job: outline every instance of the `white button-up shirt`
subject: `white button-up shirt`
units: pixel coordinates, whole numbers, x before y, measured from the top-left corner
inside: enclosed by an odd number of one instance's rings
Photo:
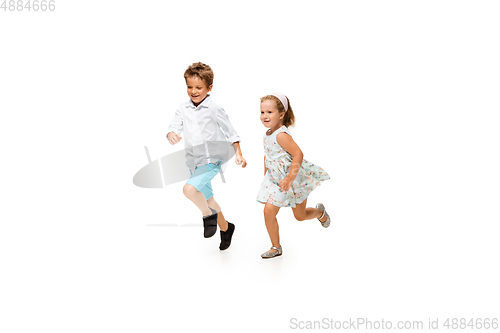
[[[222,107],[212,102],[212,98],[209,94],[196,108],[191,100],[180,105],[168,129],[168,133],[173,132],[179,135],[183,132],[183,140],[185,141],[187,166],[193,171],[196,167],[210,163],[215,163],[219,161],[226,162],[234,153],[234,149],[231,147],[232,143],[240,141],[240,138],[230,122],[228,116]],[[227,149],[232,149],[232,152]]]

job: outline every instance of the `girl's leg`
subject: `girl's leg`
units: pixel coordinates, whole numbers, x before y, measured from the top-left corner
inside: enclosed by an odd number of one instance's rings
[[[295,208],[292,208],[293,213],[296,219],[299,221],[309,220],[315,218],[320,218],[323,214],[321,210],[317,208],[307,207],[306,208],[307,200],[306,198],[302,203],[298,205],[297,204]],[[326,216],[324,216],[322,222],[326,221]]]
[[[200,210],[203,216],[212,215],[212,211],[211,211],[203,194],[200,192],[193,186],[189,184],[186,184],[183,189],[183,191],[184,195],[196,205]]]
[[[279,228],[278,223],[276,217],[279,211],[280,207],[278,207],[268,203],[265,203],[264,212],[265,224],[273,247],[281,248],[279,237]],[[274,252],[277,250],[271,249],[270,252]]]
[[[225,231],[228,229],[228,224],[224,216],[221,211],[221,209],[217,202],[215,201],[214,196],[212,196],[206,201],[209,207],[217,211],[218,213],[217,219],[217,223],[220,229],[220,230]]]

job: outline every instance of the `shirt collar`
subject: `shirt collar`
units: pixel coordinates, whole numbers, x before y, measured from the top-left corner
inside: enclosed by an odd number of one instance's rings
[[[211,103],[211,99],[212,99],[210,94],[209,93],[205,99],[204,99],[202,103],[197,106],[199,107],[203,107],[207,108],[209,107]],[[193,100],[189,100],[189,101],[188,105],[193,108],[198,108],[196,107],[195,107],[192,101]]]

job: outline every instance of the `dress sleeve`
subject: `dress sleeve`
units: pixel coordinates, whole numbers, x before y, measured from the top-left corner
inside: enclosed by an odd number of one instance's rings
[[[230,122],[227,113],[223,110],[225,109],[220,108],[217,112],[217,122],[219,126],[222,130],[230,142],[232,143],[236,142],[241,141],[239,136],[234,128]]]
[[[168,128],[167,135],[171,132],[174,132],[179,135],[183,130],[183,114],[180,106],[176,111],[174,117],[171,122]]]

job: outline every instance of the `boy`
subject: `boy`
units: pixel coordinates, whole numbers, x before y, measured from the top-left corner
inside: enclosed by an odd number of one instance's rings
[[[246,162],[242,155],[239,144],[240,138],[231,124],[223,108],[212,102],[212,98],[208,93],[212,90],[214,73],[208,65],[199,62],[193,64],[185,71],[184,76],[190,101],[180,105],[168,129],[167,138],[170,144],[175,145],[183,138],[179,134],[184,131],[187,163],[191,172],[191,177],[184,186],[183,191],[184,195],[198,207],[203,215],[204,237],[208,238],[214,235],[219,224],[221,239],[220,250],[226,250],[230,245],[235,228],[234,224],[226,221],[220,207],[213,197],[211,181],[219,172],[222,163],[221,158],[226,141],[231,142],[235,152],[235,160],[236,164],[246,168]]]

